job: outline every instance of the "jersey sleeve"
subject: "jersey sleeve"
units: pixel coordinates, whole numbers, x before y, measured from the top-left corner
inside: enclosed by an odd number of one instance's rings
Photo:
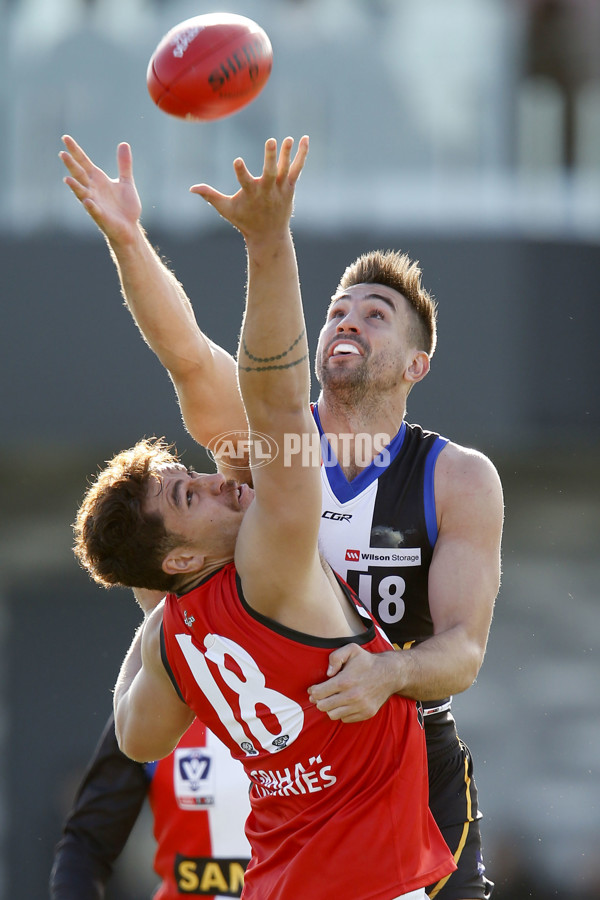
[[[55,849],[50,879],[50,900],[103,900],[105,893],[105,885],[137,819],[147,793],[149,783],[143,765],[129,759],[119,750],[114,729],[114,720],[111,714],[76,793],[73,806],[64,824],[61,838]]]

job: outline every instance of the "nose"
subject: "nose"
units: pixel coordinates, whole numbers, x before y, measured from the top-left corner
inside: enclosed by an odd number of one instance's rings
[[[349,332],[358,334],[360,331],[357,318],[353,310],[349,310],[342,318],[338,319],[336,326],[336,333],[341,334]]]
[[[203,489],[216,495],[220,493],[226,483],[226,479],[224,475],[220,473],[206,474],[201,482]]]

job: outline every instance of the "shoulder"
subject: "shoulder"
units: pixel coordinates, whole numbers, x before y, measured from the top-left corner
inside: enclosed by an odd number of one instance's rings
[[[465,483],[471,483],[475,486],[500,485],[500,479],[497,469],[489,458],[480,451],[462,446],[448,440],[440,454],[437,466],[437,470],[442,480],[458,481],[463,487]]]
[[[436,502],[441,510],[450,505],[470,506],[485,502],[494,508],[503,508],[503,496],[500,476],[492,461],[484,454],[474,449],[464,447],[453,442],[448,442],[440,454],[437,462],[435,474],[435,486]]]

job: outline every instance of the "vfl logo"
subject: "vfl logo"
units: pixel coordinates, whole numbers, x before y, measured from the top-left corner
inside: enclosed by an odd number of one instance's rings
[[[273,740],[272,744],[279,749],[283,749],[287,746],[289,739],[289,735],[285,734],[280,736]]]
[[[327,510],[322,514],[322,518],[337,521],[344,521],[349,522],[352,518],[352,514],[343,514],[334,512],[334,511]]]
[[[360,561],[360,550],[348,549],[346,550],[345,559],[347,561]]]
[[[188,783],[190,788],[194,791],[198,791],[201,785],[208,777],[211,764],[210,758],[206,756],[190,756],[181,758],[179,764],[181,777]]]
[[[188,616],[187,612],[188,611],[184,610],[184,621],[187,627],[191,628],[196,619],[192,616]]]

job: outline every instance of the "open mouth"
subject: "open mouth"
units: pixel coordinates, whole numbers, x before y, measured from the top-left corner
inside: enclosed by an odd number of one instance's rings
[[[348,356],[352,355],[361,356],[362,354],[358,347],[355,344],[347,342],[342,342],[335,344],[330,353],[330,357],[343,356]]]

